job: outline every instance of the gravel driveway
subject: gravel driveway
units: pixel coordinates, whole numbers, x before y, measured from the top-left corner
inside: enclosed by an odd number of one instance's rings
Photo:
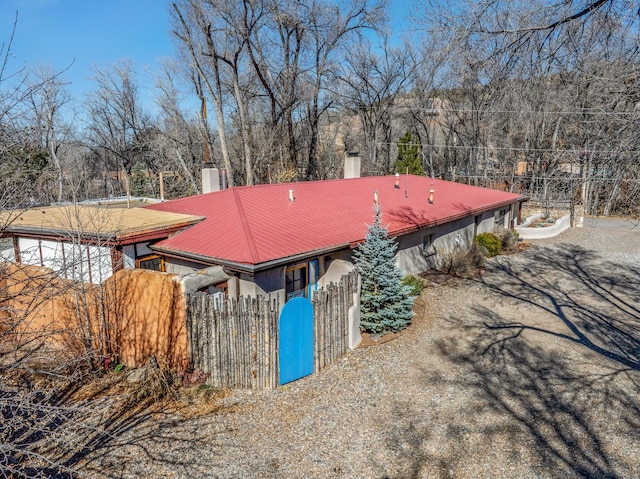
[[[110,428],[112,437],[95,446],[77,467],[93,477],[346,478],[503,478],[640,477],[640,231],[615,231],[600,227],[569,230],[556,238],[537,242],[523,253],[490,260],[485,276],[479,281],[456,280],[424,291],[417,308],[422,311],[411,330],[391,342],[351,352],[342,360],[318,374],[273,391],[258,392],[236,391],[222,401],[220,412],[191,420],[174,416],[143,415]]]

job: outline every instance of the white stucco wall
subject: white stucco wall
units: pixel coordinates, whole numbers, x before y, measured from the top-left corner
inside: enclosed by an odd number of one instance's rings
[[[355,265],[350,261],[343,259],[334,259],[327,262],[325,268],[325,273],[320,278],[318,282],[318,287],[323,288],[331,283],[338,283],[342,277],[355,269]]]
[[[417,275],[429,269],[436,269],[440,267],[440,262],[443,252],[461,248],[468,248],[471,244],[475,235],[486,232],[493,232],[496,226],[495,221],[495,213],[506,208],[507,212],[503,223],[507,228],[513,218],[514,212],[512,208],[506,207],[485,212],[480,215],[466,217],[459,220],[442,225],[413,232],[398,239],[398,250],[396,254],[397,264],[403,275]],[[432,247],[426,255],[423,249],[424,239],[428,235],[432,235]]]
[[[473,239],[475,226],[473,217],[470,217],[424,230],[420,230],[398,239],[399,247],[396,256],[397,265],[404,275],[416,275],[432,268],[438,268],[440,256],[444,251],[468,247]],[[426,253],[423,249],[424,237],[432,234],[432,247]]]
[[[553,237],[570,228],[570,215],[565,215],[560,218],[551,226],[537,228],[533,227],[521,226],[516,228],[521,239],[541,239]]]
[[[20,255],[20,261],[25,264],[41,266],[41,263],[39,249],[39,243],[37,239],[25,238],[18,238],[18,242]]]
[[[80,245],[71,243],[20,237],[18,241],[20,253],[20,261],[25,264],[48,267],[66,278],[86,282],[101,283],[113,274],[110,248],[102,246]]]
[[[206,265],[197,264],[173,258],[165,258],[165,272],[180,275],[190,274],[206,267]]]
[[[494,211],[490,211],[479,215],[479,222],[477,228],[476,235],[482,233],[489,232],[493,232],[495,228],[495,220]],[[475,216],[474,219],[475,222]]]

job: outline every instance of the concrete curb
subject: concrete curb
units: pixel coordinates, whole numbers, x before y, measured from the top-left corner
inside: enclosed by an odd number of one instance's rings
[[[537,228],[530,228],[526,226],[542,216],[541,214],[537,214],[526,218],[526,219],[521,226],[517,226],[514,228],[518,231],[520,239],[544,239],[553,237],[570,228],[570,215],[565,215],[558,219],[553,226]]]

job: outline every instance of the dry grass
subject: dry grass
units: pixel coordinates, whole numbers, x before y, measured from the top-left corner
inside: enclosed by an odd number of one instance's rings
[[[127,380],[126,372],[111,372],[97,376],[76,388],[67,398],[74,403],[83,403],[88,401],[106,398],[111,400],[111,407],[114,413],[123,414],[135,414],[145,411],[156,413],[177,414],[185,418],[191,418],[226,412],[233,412],[236,408],[223,405],[220,401],[229,395],[231,391],[224,389],[216,389],[203,384],[188,386],[181,386],[175,374],[161,369],[149,368],[145,379],[141,382],[132,383]]]
[[[177,398],[170,400],[164,401],[164,411],[178,414],[184,418],[193,418],[223,413],[236,412],[239,406],[227,406],[220,401],[230,395],[231,391],[226,389],[215,389],[205,385],[199,385],[182,388],[180,388]]]

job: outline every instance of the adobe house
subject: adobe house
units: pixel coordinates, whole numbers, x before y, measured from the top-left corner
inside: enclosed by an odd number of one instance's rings
[[[179,275],[185,292],[203,290],[213,294],[237,296],[277,295],[281,304],[296,296],[310,296],[312,290],[339,279],[354,268],[352,260],[353,249],[364,240],[368,225],[373,222],[374,201],[382,208],[382,222],[398,243],[397,264],[404,274],[418,274],[437,266],[444,251],[468,246],[477,233],[491,231],[497,226],[512,228],[519,221],[521,203],[528,199],[521,195],[413,175],[360,177],[360,157],[348,156],[345,163],[345,179],[225,188],[225,181],[216,168],[203,170],[203,189],[205,194],[149,205],[144,208],[107,208],[90,205],[73,205],[37,208],[21,212],[4,212],[0,217],[0,257],[15,262],[51,268],[65,278],[100,284],[119,269],[132,268],[150,269]]]
[[[236,187],[227,189],[218,189],[218,170],[204,171],[203,179],[210,192],[195,196],[150,205],[145,209],[204,217],[202,221],[168,238],[149,245],[150,249],[161,257],[164,271],[196,278],[202,273],[201,281],[192,288],[232,297],[266,295],[277,295],[281,304],[296,296],[310,296],[311,291],[329,282],[336,282],[347,272],[353,269],[352,254],[355,247],[364,240],[368,225],[373,222],[374,201],[382,207],[382,222],[398,243],[397,264],[404,274],[418,274],[438,266],[442,251],[469,246],[476,234],[493,231],[496,226],[512,228],[519,218],[521,203],[528,199],[521,195],[413,175],[366,177],[359,177],[359,157],[348,157],[345,166],[345,179]]]
[[[148,247],[152,243],[163,239],[204,219],[201,217],[141,208],[105,207],[82,204],[34,208],[23,211],[10,211],[0,212],[0,241],[0,259],[30,265],[50,268],[64,278],[92,283],[101,283],[118,271],[125,268],[162,269],[162,259]]]

